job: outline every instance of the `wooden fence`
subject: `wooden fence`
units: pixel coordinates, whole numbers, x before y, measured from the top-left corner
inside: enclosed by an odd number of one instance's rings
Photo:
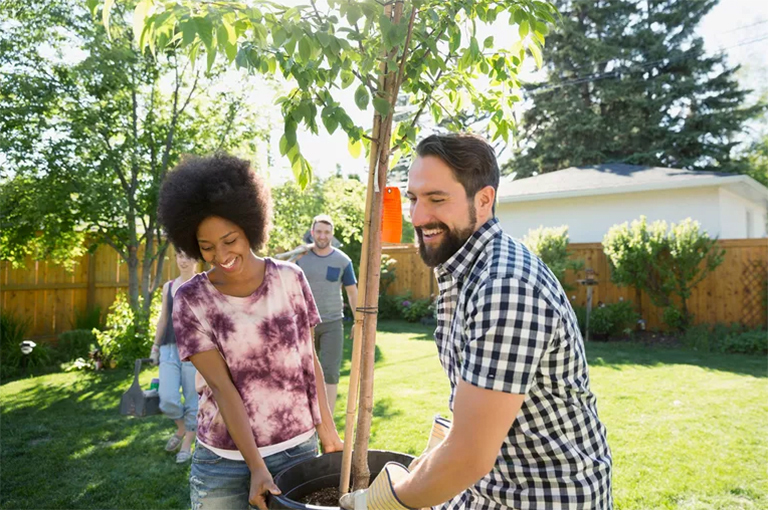
[[[753,327],[766,325],[766,312],[762,294],[768,278],[768,239],[745,239],[741,240],[719,240],[719,245],[726,250],[724,262],[694,289],[688,305],[694,316],[694,322],[708,324],[737,322]],[[414,298],[425,298],[436,293],[436,283],[432,273],[419,258],[417,246],[385,245],[382,252],[396,260],[396,279],[388,290],[389,294],[398,295],[410,290]],[[637,294],[634,288],[617,286],[611,283],[609,264],[600,243],[570,244],[571,258],[584,260],[585,268],[595,269],[598,284],[593,287],[593,306],[601,301],[607,304],[623,300],[636,301]],[[662,309],[654,307],[646,293],[641,293],[642,314],[649,328],[663,329]],[[578,284],[577,280],[584,277],[583,270],[580,275],[568,271],[565,282],[573,288],[568,293],[574,306],[586,306],[586,287]]]
[[[60,333],[72,329],[77,315],[97,305],[105,314],[119,291],[128,292],[128,266],[110,246],[100,245],[94,253],[84,255],[77,260],[72,270],[68,271],[61,266],[47,261],[36,261],[28,259],[23,267],[14,269],[9,262],[0,261],[0,307],[29,321],[30,326],[26,336],[41,340],[52,340]],[[173,248],[169,247],[163,269],[163,282],[179,275]]]
[[[23,268],[13,269],[8,262],[0,262],[0,307],[5,311],[11,311],[30,321],[29,337],[37,339],[54,339],[59,333],[72,329],[76,315],[95,305],[106,311],[119,291],[127,292],[128,282],[127,264],[109,246],[101,246],[92,254],[86,254],[77,261],[72,272],[50,262],[29,260]],[[719,240],[726,253],[724,263],[695,288],[688,307],[694,313],[696,323],[726,323],[739,322],[751,326],[766,325],[766,314],[762,295],[768,267],[768,239]],[[396,260],[396,278],[388,290],[389,294],[396,295],[408,292],[416,299],[437,295],[437,285],[432,272],[420,259],[417,247],[412,245],[384,245],[383,253]],[[612,303],[622,299],[636,301],[635,289],[618,287],[611,283],[608,262],[599,243],[570,244],[573,258],[584,260],[586,268],[594,269],[599,283],[593,289],[593,303]],[[648,297],[643,294],[641,300],[643,315],[649,328],[663,328],[662,310],[652,305]],[[586,288],[575,282],[582,275],[569,273],[566,279],[574,288],[569,293],[574,306],[586,306]],[[170,248],[163,268],[163,282],[179,274]]]

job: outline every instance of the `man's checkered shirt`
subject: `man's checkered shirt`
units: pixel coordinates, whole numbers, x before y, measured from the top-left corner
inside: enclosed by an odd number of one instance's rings
[[[439,286],[436,339],[441,363],[448,375],[451,386],[450,407],[452,411],[455,391],[460,379],[481,388],[515,394],[525,394],[526,398],[490,473],[466,491],[439,508],[446,509],[611,509],[611,455],[606,439],[606,430],[598,418],[595,397],[590,390],[587,363],[582,339],[573,310],[561,286],[550,270],[523,245],[504,233],[496,219],[492,219],[475,232],[460,250],[435,270]]]

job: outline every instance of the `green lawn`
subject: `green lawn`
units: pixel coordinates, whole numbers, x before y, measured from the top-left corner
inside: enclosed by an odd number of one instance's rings
[[[600,414],[607,426],[614,459],[614,496],[617,509],[768,509],[768,376],[765,357],[712,354],[627,343],[592,343],[588,347],[592,384],[597,395]],[[157,417],[136,420],[118,416],[119,395],[130,385],[131,375],[123,370],[97,374],[52,374],[6,383],[0,387],[0,447],[0,508],[188,508],[187,466],[176,466],[173,455],[162,451],[165,439],[172,429],[170,421]],[[376,401],[371,446],[418,454],[424,446],[433,414],[447,412],[448,383],[438,362],[430,328],[395,322],[381,324],[377,350]],[[335,418],[341,429],[346,393],[341,391]],[[157,369],[144,371],[141,382],[147,387]],[[345,386],[349,365],[345,365],[340,388]]]

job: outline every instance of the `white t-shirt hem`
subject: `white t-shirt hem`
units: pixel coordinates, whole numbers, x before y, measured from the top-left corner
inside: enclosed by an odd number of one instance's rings
[[[306,432],[284,442],[273,445],[257,448],[262,458],[265,458],[271,455],[285,451],[301,444],[312,438],[315,433],[314,428]],[[210,446],[202,441],[198,438],[198,442],[203,446],[217,455],[225,459],[244,462],[244,458],[239,450],[222,449]]]

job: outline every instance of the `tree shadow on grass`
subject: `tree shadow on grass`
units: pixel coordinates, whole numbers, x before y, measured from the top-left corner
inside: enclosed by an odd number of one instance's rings
[[[702,352],[684,348],[643,344],[638,342],[625,341],[599,342],[591,341],[586,346],[586,352],[589,365],[605,367],[620,370],[629,365],[639,365],[649,367],[667,365],[687,365],[698,366],[709,370],[727,372],[761,378],[768,378],[768,365],[765,356],[715,353]]]

